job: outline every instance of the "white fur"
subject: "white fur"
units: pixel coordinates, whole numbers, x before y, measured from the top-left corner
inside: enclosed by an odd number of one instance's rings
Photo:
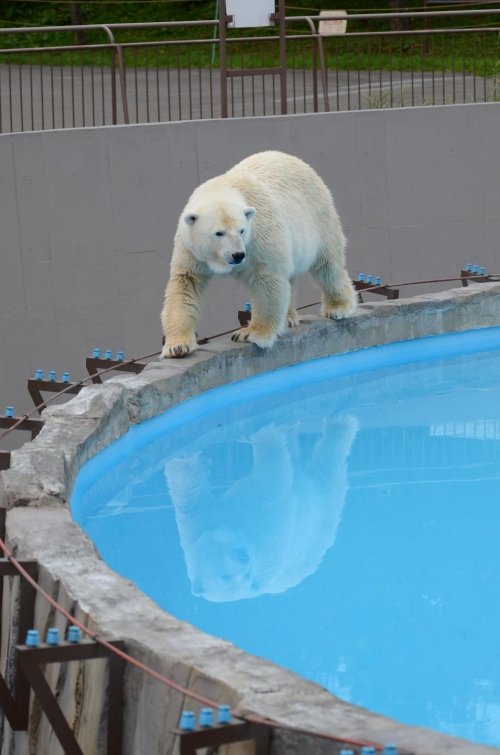
[[[354,310],[356,301],[354,289],[345,268],[345,240],[340,220],[328,188],[312,168],[298,158],[277,151],[266,151],[246,158],[226,173],[202,184],[194,191],[181,215],[175,239],[170,278],[166,291],[162,319],[165,341],[162,357],[182,357],[196,349],[195,329],[203,291],[212,275],[232,274],[250,288],[252,315],[250,326],[235,332],[232,340],[253,342],[262,348],[271,347],[286,327],[299,324],[293,300],[293,281],[308,270],[323,291],[323,315],[334,319],[348,316]]]

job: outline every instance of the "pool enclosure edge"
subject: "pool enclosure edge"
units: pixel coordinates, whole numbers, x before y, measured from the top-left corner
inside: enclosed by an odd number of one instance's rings
[[[169,615],[128,582],[108,568],[82,530],[72,521],[68,502],[74,480],[83,463],[128,430],[131,425],[154,416],[185,399],[209,389],[277,368],[333,354],[432,335],[500,325],[500,283],[485,283],[435,294],[361,305],[353,317],[336,323],[309,315],[269,351],[232,343],[227,336],[214,340],[184,360],[153,362],[139,375],[112,377],[102,385],[89,385],[67,404],[50,407],[43,414],[45,425],[37,438],[12,453],[11,469],[0,473],[0,504],[8,509],[6,521],[7,540],[18,556],[39,562],[39,583],[82,621],[105,638],[124,639],[131,654],[186,687],[213,700],[231,704],[236,711],[268,717],[284,724],[352,739],[391,742],[416,755],[477,755],[500,752],[497,748],[474,744],[422,728],[407,726],[337,699],[322,688],[265,660],[256,658]],[[173,731],[182,708],[196,706],[134,668],[126,669],[124,753],[156,755],[177,752]],[[59,701],[85,752],[102,752],[99,736],[105,702],[106,678],[103,663],[83,663],[78,670],[52,679],[59,685]],[[12,733],[6,724],[0,725],[2,752],[25,753],[28,741],[37,743],[32,752],[55,755],[61,751],[50,727],[32,701],[29,731]],[[272,747],[273,755],[335,752],[333,743],[301,734],[276,730]],[[10,655],[9,642],[16,642],[17,588],[13,582],[4,593],[1,659],[3,671]],[[35,606],[35,624],[42,634],[47,627],[66,625],[39,596]]]

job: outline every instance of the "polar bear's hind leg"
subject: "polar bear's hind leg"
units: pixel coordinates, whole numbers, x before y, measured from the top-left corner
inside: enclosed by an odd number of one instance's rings
[[[356,307],[356,292],[347,272],[343,266],[338,264],[332,259],[327,259],[322,261],[318,267],[311,271],[313,277],[321,288],[322,294],[322,316],[332,319],[342,319],[352,314]]]

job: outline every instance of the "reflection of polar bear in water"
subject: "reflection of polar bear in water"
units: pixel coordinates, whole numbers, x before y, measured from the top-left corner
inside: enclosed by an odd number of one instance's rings
[[[270,424],[249,437],[253,454],[252,473],[221,492],[211,489],[205,464],[199,452],[173,458],[164,467],[172,501],[175,507],[177,523],[193,594],[215,602],[252,598],[265,593],[280,593],[296,585],[315,571],[328,548],[334,543],[347,491],[347,461],[358,427],[357,420],[349,415],[324,421],[321,436],[309,453],[302,451],[294,466],[292,447],[298,444],[298,432]],[[295,474],[300,461],[301,473]]]

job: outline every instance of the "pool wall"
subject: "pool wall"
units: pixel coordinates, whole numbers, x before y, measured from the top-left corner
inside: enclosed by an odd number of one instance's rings
[[[318,171],[332,191],[348,238],[347,264],[352,277],[363,271],[393,282],[456,276],[467,261],[484,266],[499,274],[500,196],[500,102],[493,103],[353,111],[254,118],[236,118],[0,134],[1,237],[0,314],[0,406],[13,405],[20,410],[26,405],[25,379],[37,368],[79,374],[83,356],[96,348],[120,350],[135,356],[156,351],[161,341],[160,312],[178,216],[195,185],[228,169],[243,157],[263,149],[279,149],[302,157]],[[228,330],[247,295],[237,282],[228,276],[211,282],[200,327],[201,336]],[[298,305],[317,300],[317,292],[306,275],[298,282]],[[421,294],[418,288],[404,295]]]
[[[0,504],[8,509],[6,524],[8,541],[18,557],[38,560],[41,584],[84,623],[106,638],[124,639],[131,654],[190,689],[215,700],[231,704],[236,711],[269,717],[280,723],[349,738],[393,743],[416,755],[486,755],[500,750],[471,743],[428,730],[404,725],[339,700],[321,688],[267,661],[258,659],[163,612],[128,581],[109,570],[80,528],[72,520],[68,503],[74,479],[84,463],[133,425],[205,390],[280,367],[332,354],[431,335],[500,325],[500,283],[491,283],[406,299],[361,305],[353,317],[336,323],[307,315],[300,326],[283,336],[271,351],[260,351],[254,346],[233,344],[227,336],[211,342],[185,360],[151,363],[140,375],[112,377],[103,384],[86,387],[70,402],[44,411],[45,426],[37,438],[12,454],[11,469],[0,474]],[[194,705],[131,667],[125,679],[125,755],[163,755],[177,752],[177,742],[170,732],[176,725],[181,708]],[[106,681],[102,662],[72,665],[70,673],[56,667],[50,672],[52,683],[58,687],[60,701],[85,753],[103,753],[102,736]],[[5,722],[0,723],[1,754],[59,755],[61,749],[34,701],[28,731],[13,733]],[[272,755],[320,755],[337,752],[332,742],[293,732],[275,730]],[[2,615],[1,669],[11,678],[11,644],[16,642],[18,585],[12,582],[6,589],[11,608]],[[48,625],[65,626],[42,599],[37,597],[35,626],[43,635]],[[233,755],[245,750],[232,748]]]

